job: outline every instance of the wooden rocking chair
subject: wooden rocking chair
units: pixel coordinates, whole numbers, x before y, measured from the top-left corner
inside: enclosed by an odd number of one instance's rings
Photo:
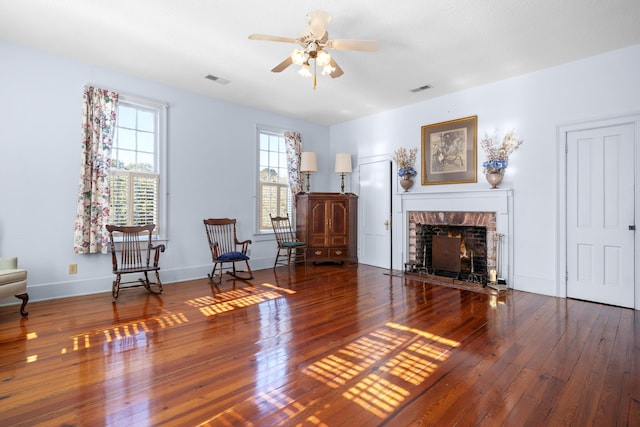
[[[289,265],[293,263],[303,262],[306,268],[306,243],[297,239],[294,233],[288,216],[277,216],[275,217],[270,214],[271,222],[276,239],[278,248],[276,259],[274,265],[274,269],[279,265]]]
[[[223,268],[232,268],[228,272],[232,277],[244,280],[253,279],[253,275],[249,263],[250,258],[247,254],[248,248],[252,241],[250,240],[238,241],[236,234],[236,219],[224,218],[211,218],[203,220],[205,227],[213,263],[213,268],[211,274],[207,276],[212,284],[220,284],[222,280]],[[242,271],[236,270],[236,263],[243,262],[246,264],[247,271]],[[220,265],[217,281],[215,279],[216,269]],[[223,267],[227,263],[231,263],[231,267]],[[247,273],[240,275],[237,273]]]
[[[143,226],[121,226],[105,225],[109,235],[113,272],[116,276],[111,289],[114,303],[118,297],[120,289],[144,286],[152,294],[161,294],[163,290],[159,274],[160,268],[158,264],[160,252],[164,252],[165,246],[161,244],[156,246],[152,245],[152,232],[156,225],[151,224]],[[122,274],[142,273],[144,277],[137,280],[125,282],[120,281]],[[148,272],[155,272],[156,282],[150,282]],[[151,250],[154,250],[153,264],[151,264]],[[157,290],[152,289],[150,285],[155,285]],[[143,241],[140,237],[146,237]],[[127,283],[127,286],[120,286]]]

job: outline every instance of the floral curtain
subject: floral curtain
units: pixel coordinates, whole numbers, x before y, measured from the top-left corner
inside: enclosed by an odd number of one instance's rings
[[[293,196],[302,191],[303,185],[303,177],[300,171],[301,152],[302,150],[300,133],[287,131],[284,134],[287,156],[289,181],[289,185]]]
[[[80,184],[77,211],[74,229],[74,252],[83,254],[88,253],[107,253],[108,236],[105,227],[109,217],[109,173],[111,162],[111,150],[115,126],[118,97],[118,93],[85,85],[83,98],[82,117],[82,128]]]

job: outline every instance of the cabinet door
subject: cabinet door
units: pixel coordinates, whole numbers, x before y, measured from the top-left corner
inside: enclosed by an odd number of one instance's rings
[[[328,226],[328,219],[326,209],[327,203],[323,200],[312,200],[310,204],[309,213],[309,240],[308,245],[311,247],[325,247],[329,246],[327,234]]]
[[[347,203],[345,200],[329,201],[329,216],[330,220],[329,225],[330,226],[329,233],[329,242],[328,246],[333,247],[347,247],[349,244],[348,232],[349,224],[349,213]]]

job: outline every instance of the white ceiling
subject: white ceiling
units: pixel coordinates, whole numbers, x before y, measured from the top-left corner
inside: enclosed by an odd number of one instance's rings
[[[0,0],[0,38],[135,75],[213,97],[330,125],[604,52],[640,43],[640,0],[437,0],[359,1],[243,0],[225,1],[189,0]],[[305,15],[314,9],[326,10],[333,18],[328,29],[330,39],[376,39],[381,47],[377,52],[331,51],[345,74],[337,79],[319,75],[317,91],[313,89],[312,79],[300,77],[295,65],[278,74],[269,70],[288,56],[296,45],[248,40],[252,32],[296,38],[305,27]],[[204,79],[209,74],[229,80],[230,84],[224,85]],[[409,90],[428,84],[433,88],[417,94]]]

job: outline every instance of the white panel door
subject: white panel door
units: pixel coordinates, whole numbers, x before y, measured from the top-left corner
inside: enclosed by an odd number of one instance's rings
[[[359,165],[359,187],[360,191],[359,198],[359,205],[360,209],[358,225],[361,237],[360,246],[359,263],[385,268],[391,268],[391,162],[387,160],[363,164]]]
[[[626,307],[634,307],[634,233],[630,228],[634,223],[634,125],[615,126],[569,132],[567,138],[567,296],[580,299]]]

